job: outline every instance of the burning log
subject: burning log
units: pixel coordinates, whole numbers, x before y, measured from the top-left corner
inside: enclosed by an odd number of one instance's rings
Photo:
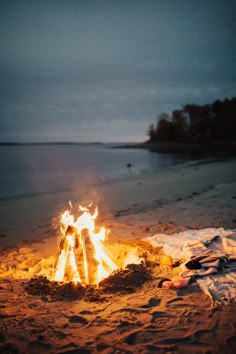
[[[94,246],[92,242],[90,234],[88,229],[85,229],[81,231],[80,238],[82,245],[83,250],[84,260],[85,278],[86,284],[96,285],[98,282],[98,267],[99,263],[97,259],[96,258],[96,254]]]
[[[72,281],[76,282],[81,282],[81,281],[77,266],[75,253],[75,249],[77,245],[76,238],[76,231],[74,227],[70,226],[68,226],[67,230],[63,239],[61,240],[59,252],[55,267],[55,275],[54,280],[57,281],[61,281],[66,277],[64,276],[68,275],[70,279],[72,276]]]
[[[81,215],[76,220],[69,209],[62,216],[61,221],[63,237],[60,243],[59,252],[55,265],[54,281],[63,282],[72,282],[77,285],[79,283],[83,286],[91,285],[94,286],[98,286],[101,281],[106,278],[112,273],[119,268],[112,258],[104,242],[105,241],[109,231],[104,227],[95,227],[95,220],[98,214],[97,207],[92,215],[88,209],[80,206]],[[140,263],[139,259],[132,253],[131,257],[132,261],[129,263],[135,263],[133,259],[136,259],[136,263]],[[124,266],[127,264],[128,256],[124,262]]]
[[[111,258],[108,254],[103,243],[109,231],[104,228],[95,228],[95,224],[94,221],[98,213],[96,207],[94,214],[90,214],[87,208],[80,207],[80,209],[83,213],[75,220],[68,209],[62,216],[61,222],[64,230],[66,230],[60,243],[59,252],[55,265],[55,271],[54,280],[59,282],[66,281],[70,281],[84,285],[98,285],[98,283],[116,269],[118,268]]]

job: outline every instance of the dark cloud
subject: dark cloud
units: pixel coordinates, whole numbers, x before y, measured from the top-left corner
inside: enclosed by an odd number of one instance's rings
[[[116,140],[143,140],[149,124],[159,112],[171,110],[189,102],[205,103],[235,95],[236,81],[235,60],[236,8],[235,1],[211,0],[200,2],[191,0],[107,1],[60,1],[12,1],[0,2],[0,28],[1,44],[0,67],[1,80],[0,87],[0,140]]]

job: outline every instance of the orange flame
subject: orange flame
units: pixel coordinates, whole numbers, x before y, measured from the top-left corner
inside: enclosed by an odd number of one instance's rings
[[[114,270],[119,269],[109,255],[104,243],[109,232],[105,227],[99,228],[95,226],[95,220],[98,215],[98,211],[97,207],[92,215],[87,207],[79,206],[80,215],[75,219],[71,213],[71,209],[67,210],[62,214],[61,221],[61,230],[64,236],[61,241],[60,250],[55,267],[54,281],[71,281],[76,284],[80,283],[83,285],[91,284],[96,285],[114,271]]]

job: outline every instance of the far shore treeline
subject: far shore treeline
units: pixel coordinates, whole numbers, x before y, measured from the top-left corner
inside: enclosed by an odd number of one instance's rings
[[[236,97],[233,98],[220,101],[218,100],[211,104],[202,105],[192,104],[186,104],[182,109],[174,110],[171,115],[163,113],[158,116],[156,124],[151,124],[148,130],[148,136],[149,138],[148,143],[168,142],[195,143],[236,142]]]

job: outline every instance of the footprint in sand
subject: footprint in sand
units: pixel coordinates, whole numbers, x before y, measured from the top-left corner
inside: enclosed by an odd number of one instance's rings
[[[156,320],[162,318],[166,318],[164,319],[168,318],[173,317],[166,312],[160,311],[156,311],[152,313],[152,317],[151,322],[152,323],[156,322]]]
[[[141,306],[141,308],[151,308],[157,306],[159,306],[161,301],[161,299],[157,298],[150,298],[147,305],[146,303],[145,305]]]
[[[81,313],[79,314],[84,315],[90,315],[94,314],[90,311],[86,310],[83,310],[79,312]]]
[[[137,337],[138,335],[141,331],[137,331],[135,332],[134,332],[130,334],[125,338],[125,342],[130,345],[132,345],[136,344]]]
[[[70,323],[79,323],[83,325],[87,324],[88,323],[87,319],[81,316],[75,315],[71,316],[68,317]]]

